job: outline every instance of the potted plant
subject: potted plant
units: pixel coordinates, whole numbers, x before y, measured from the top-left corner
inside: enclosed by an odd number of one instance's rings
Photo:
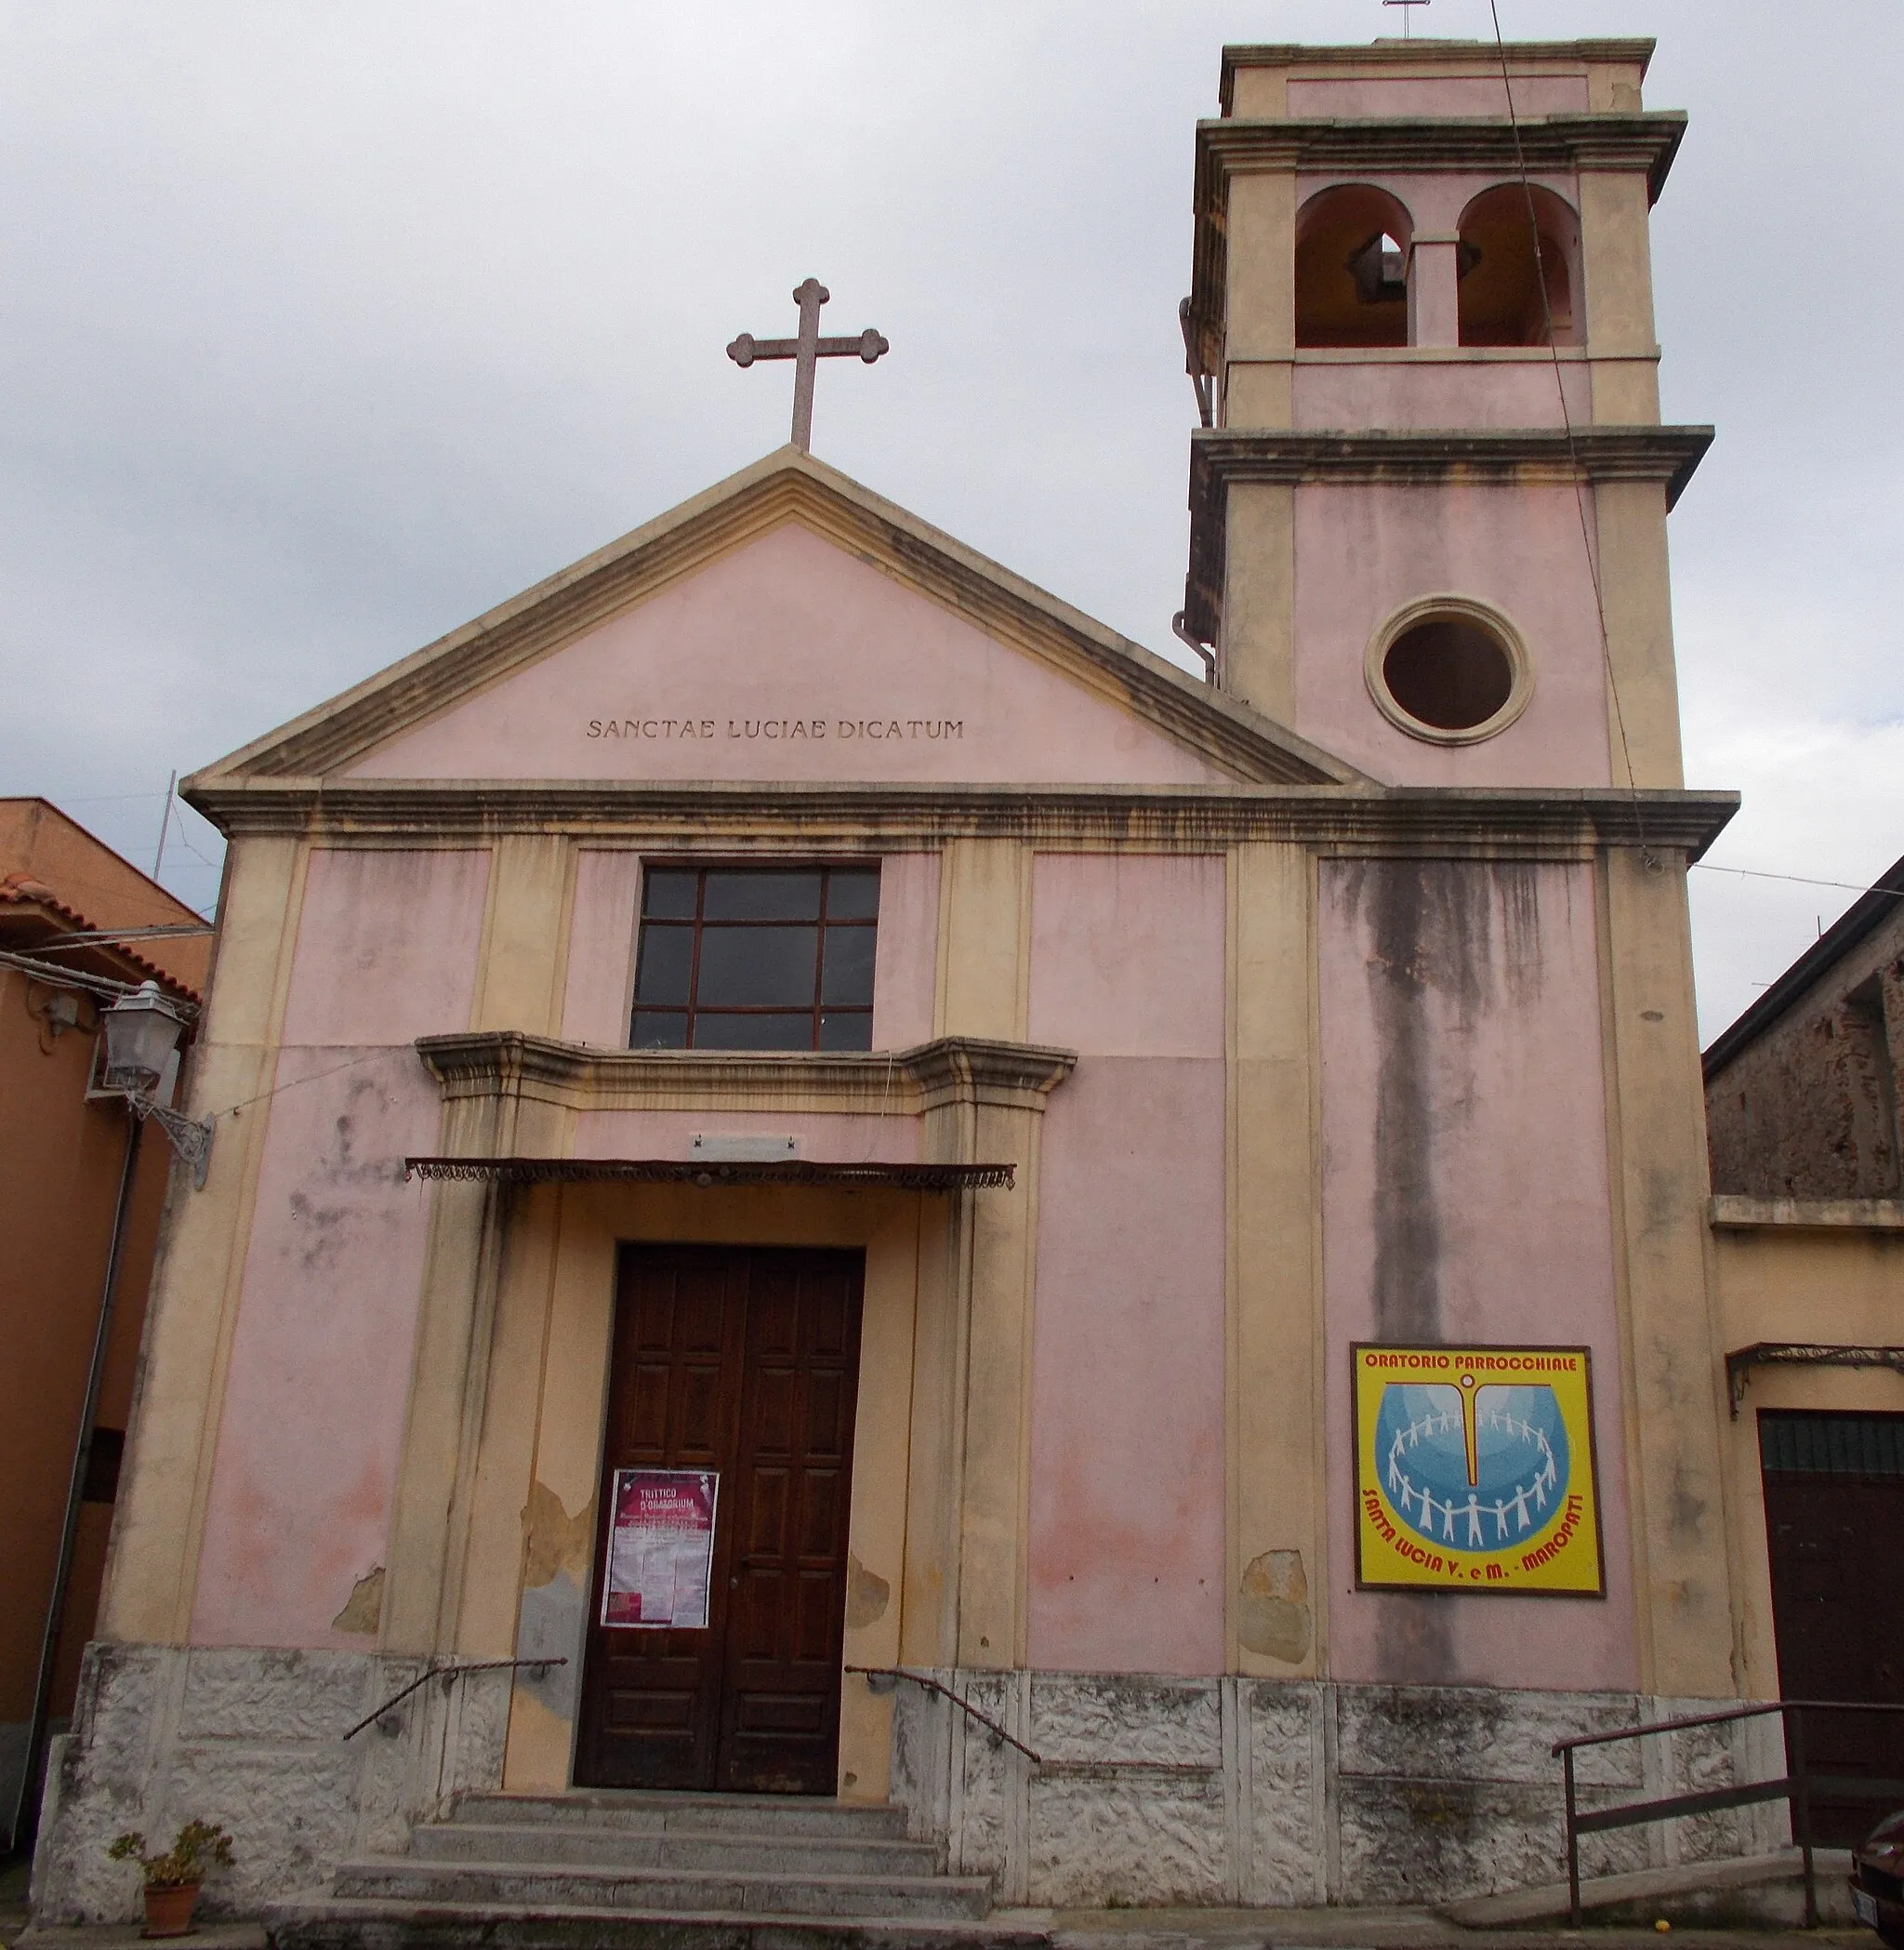
[[[148,1939],[190,1934],[193,1910],[206,1871],[232,1865],[232,1839],[223,1827],[194,1819],[182,1825],[170,1851],[147,1856],[143,1834],[135,1830],[122,1835],[109,1847],[108,1855],[114,1860],[137,1860],[142,1872],[146,1921],[143,1933]]]

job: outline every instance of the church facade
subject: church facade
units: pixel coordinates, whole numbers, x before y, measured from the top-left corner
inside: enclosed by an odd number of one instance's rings
[[[1193,436],[1186,633],[1213,649],[1208,684],[1109,631],[794,447],[781,451],[188,782],[231,847],[191,1109],[220,1118],[208,1184],[174,1189],[98,1638],[48,1790],[37,1891],[42,1917],[117,1914],[129,1898],[104,1841],[205,1815],[239,1837],[232,1907],[312,1883],[469,1791],[666,1786],[903,1802],[913,1829],[1014,1904],[1421,1900],[1553,1878],[1559,1836],[1555,1737],[1777,1688],[1743,1657],[1752,1604],[1730,1545],[1685,876],[1735,802],[1682,788],[1666,558],[1666,515],[1711,436],[1659,423],[1646,226],[1683,126],[1641,105],[1646,42],[1511,47],[1449,44],[1227,49],[1220,117],[1199,126],[1190,352],[1210,422]]]

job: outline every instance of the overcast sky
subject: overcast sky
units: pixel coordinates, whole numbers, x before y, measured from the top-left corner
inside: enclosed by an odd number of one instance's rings
[[[1174,313],[1188,282],[1193,121],[1211,113],[1224,40],[1366,41],[1395,28],[1378,0],[967,0],[961,5],[403,0],[0,4],[0,791],[45,793],[149,868],[168,774],[215,758],[755,458],[787,437],[787,367],[734,368],[727,339],[791,330],[790,287],[810,272],[831,286],[827,330],[883,329],[894,350],[876,369],[838,361],[820,374],[817,454],[1132,637],[1166,652],[1184,576],[1187,430],[1196,418]],[[1719,439],[1673,520],[1677,628],[1690,779],[1747,795],[1713,864],[1865,885],[1904,850],[1904,664],[1897,656],[1903,436],[1894,179],[1904,34],[1900,0],[1838,0],[1819,10],[1755,0],[1500,0],[1509,37],[1657,34],[1646,100],[1693,116],[1653,229],[1666,417],[1717,424]],[[1710,1039],[1851,899],[1850,891],[1703,871],[1693,876],[1703,1029]],[[201,908],[216,895],[217,834],[187,812],[167,849],[165,882]],[[1432,0],[1435,33],[1488,35],[1488,0]]]

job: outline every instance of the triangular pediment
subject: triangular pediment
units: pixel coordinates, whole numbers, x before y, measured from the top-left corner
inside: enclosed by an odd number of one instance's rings
[[[385,780],[760,780],[1202,785],[1253,781],[1327,784],[1358,777],[1352,768],[1234,702],[808,457],[788,447],[193,777],[193,788],[293,778]]]

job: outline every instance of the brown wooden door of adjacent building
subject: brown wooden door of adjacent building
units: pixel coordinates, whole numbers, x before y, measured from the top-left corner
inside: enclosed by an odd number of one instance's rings
[[[589,1785],[829,1794],[835,1791],[853,1437],[858,1378],[863,1261],[856,1252],[625,1245],[619,1262],[609,1403],[575,1780]],[[615,1470],[628,1468],[708,1469],[719,1473],[707,1624],[702,1630],[603,1625],[601,1621]]]
[[[1762,1412],[1759,1424],[1780,1690],[1784,1698],[1904,1705],[1904,1415]],[[1904,1715],[1805,1714],[1801,1732],[1807,1768],[1840,1777],[1897,1778],[1904,1773]],[[1813,1804],[1815,1840],[1843,1845],[1858,1842],[1897,1801],[1832,1796]]]

